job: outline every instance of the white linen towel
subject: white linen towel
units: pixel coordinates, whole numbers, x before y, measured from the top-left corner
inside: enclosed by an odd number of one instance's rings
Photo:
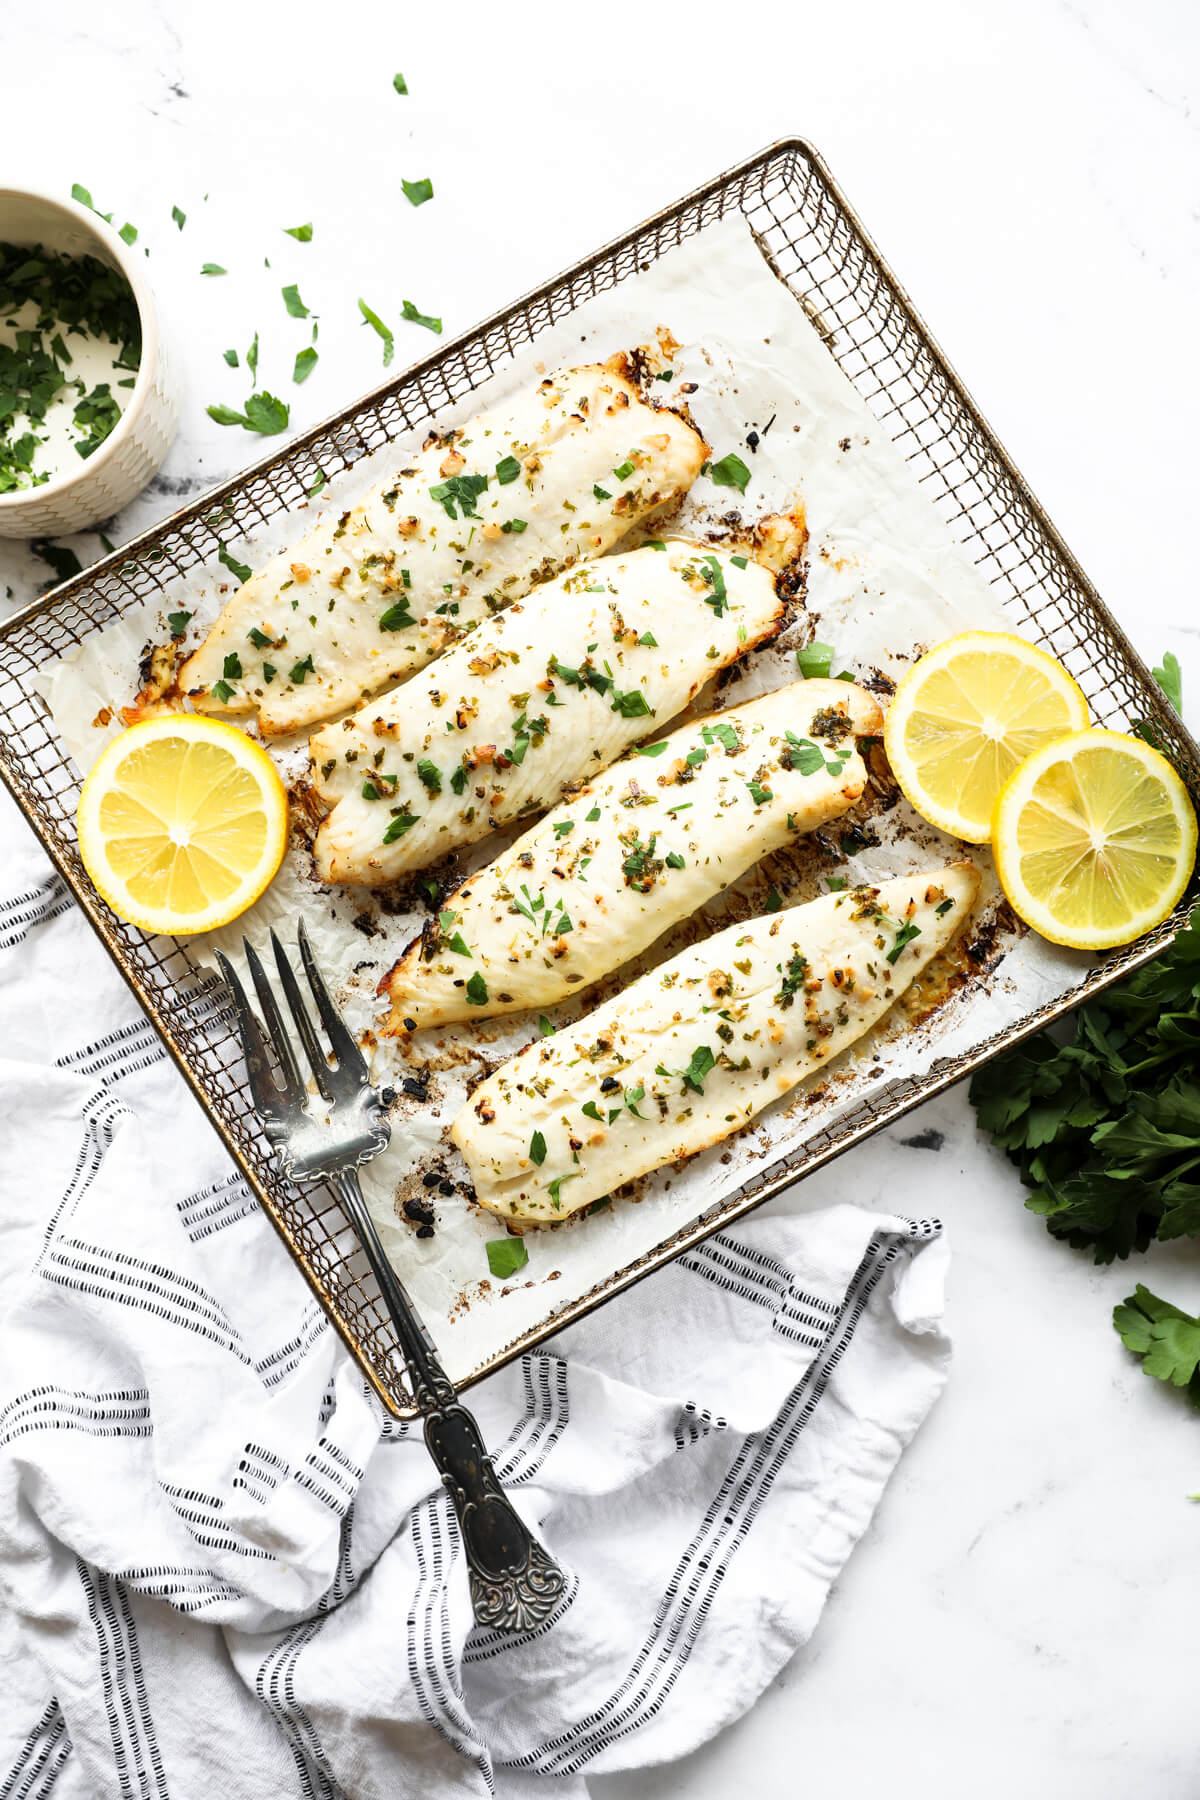
[[[726,1230],[469,1394],[502,1477],[571,1579],[555,1619],[516,1639],[474,1629],[454,1517],[415,1427],[390,1421],[370,1393],[106,957],[7,799],[0,803],[0,1571],[4,1593],[0,1800],[242,1800],[580,1796],[586,1774],[679,1757],[744,1711],[815,1625],[829,1587],[870,1518],[890,1471],[943,1385],[949,1353],[941,1322],[945,1250],[937,1221],[874,1216],[846,1204],[807,1214],[795,1195]]]

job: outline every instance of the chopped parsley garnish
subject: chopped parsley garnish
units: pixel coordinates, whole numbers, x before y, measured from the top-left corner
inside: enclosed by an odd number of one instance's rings
[[[383,364],[386,368],[391,364],[394,353],[394,334],[373,309],[360,297],[357,302],[364,321],[372,327],[383,342]]]
[[[625,481],[634,471],[635,466],[632,460],[627,460],[613,470],[614,476],[620,481]]]
[[[621,864],[627,885],[642,893],[649,892],[664,863],[654,855],[657,841],[657,833],[651,835],[647,843],[642,843],[635,830],[632,837],[632,846]],[[623,837],[623,842],[630,843],[629,837]]]
[[[401,810],[392,817],[383,835],[382,842],[388,844],[394,842],[407,833],[418,821],[418,815],[413,815],[405,810]]]
[[[804,776],[810,776],[825,766],[825,752],[811,740],[798,738],[790,730],[786,732],[787,747],[780,755],[781,766],[797,772]]]
[[[290,410],[287,404],[267,392],[252,394],[247,401],[243,413],[223,405],[211,405],[206,409],[209,417],[219,424],[225,426],[239,425],[249,431],[264,435],[276,435],[287,428],[290,418]]]
[[[553,829],[555,836],[560,839],[564,838],[575,829],[574,821],[568,820],[554,822]]]
[[[691,1060],[686,1069],[669,1070],[660,1064],[656,1068],[656,1073],[668,1079],[676,1075],[683,1080],[685,1089],[703,1096],[703,1082],[716,1064],[716,1057],[708,1046],[702,1045],[693,1052]]]
[[[310,316],[309,310],[300,297],[297,284],[290,284],[283,287],[281,291],[287,312],[291,316],[297,318],[305,318]]]
[[[781,909],[783,903],[781,893],[773,883],[768,892],[765,904],[765,911],[770,914],[777,912]]]
[[[798,951],[791,958],[783,975],[782,983],[775,997],[777,1004],[785,1010],[793,1004],[795,994],[799,991],[804,981],[808,966],[806,959]]]
[[[83,434],[73,445],[81,458],[89,458],[111,432],[121,417],[119,405],[113,396],[108,383],[99,383],[73,408],[73,421]],[[0,407],[4,407],[8,400],[0,397]]]
[[[252,572],[249,566],[240,562],[230,554],[225,544],[221,543],[218,550],[218,561],[244,583],[250,579]],[[270,641],[264,638],[263,643]]]
[[[380,629],[387,631],[395,631],[414,626],[417,622],[411,615],[407,596],[387,609],[379,620]]]
[[[295,684],[303,684],[308,673],[315,673],[312,655],[311,651],[304,659],[295,663],[289,673],[289,679]]]
[[[213,686],[211,691],[216,699],[223,704],[229,701],[233,696],[233,690],[225,680],[218,680]]]
[[[582,1171],[575,1171],[560,1175],[550,1182],[548,1189],[552,1203],[556,1209],[561,1208],[561,1188],[566,1182],[580,1177]]]
[[[702,736],[705,742],[710,745],[717,741],[721,743],[727,754],[733,755],[739,751],[741,744],[735,726],[727,722],[712,725],[705,724],[702,728]],[[691,762],[693,756],[697,756],[697,752],[691,752],[687,761]],[[702,752],[696,760],[704,760]]]
[[[412,182],[402,179],[401,186],[406,197],[414,207],[425,203],[433,198],[434,192],[432,181],[428,178],[423,178]]]
[[[182,230],[186,222],[187,215],[176,205],[172,205],[171,212],[171,217],[176,224],[178,229]]]
[[[235,368],[239,366],[239,359],[237,350],[233,348],[228,348],[223,353],[224,359],[228,366]]]
[[[319,359],[318,352],[311,345],[297,353],[294,363],[293,374],[293,381],[297,384],[303,383],[316,365]]]
[[[501,485],[508,485],[519,478],[521,471],[521,464],[515,457],[508,455],[498,462],[495,470],[497,482]]]
[[[611,493],[601,487],[597,484],[593,484],[593,491],[594,497],[599,500],[608,500],[612,498]]]
[[[264,662],[262,671],[265,680],[268,684],[274,681],[277,671],[275,666]]]
[[[202,275],[209,276],[224,276],[228,271],[222,266],[210,262],[203,264],[200,271]]]
[[[731,556],[730,560],[732,565],[740,569],[745,569],[748,565],[748,559],[745,555],[736,554]]]
[[[543,1014],[539,1016],[538,1024],[540,1035],[544,1037],[554,1035],[556,1029],[551,1023],[546,1015]]]
[[[418,776],[425,788],[433,795],[439,794],[442,789],[442,775],[438,767],[429,758],[421,758],[416,765]]]
[[[177,636],[183,633],[192,616],[191,612],[179,611],[168,614],[167,620],[172,636]]]
[[[750,471],[748,467],[737,454],[731,452],[712,465],[709,471],[710,477],[716,485],[733,488],[743,494],[750,478]]]
[[[706,604],[711,606],[717,618],[722,617],[728,603],[728,598],[723,573],[717,558],[712,554],[699,559],[712,593],[705,597]]]
[[[848,878],[843,876],[828,876],[826,880],[827,889],[832,892],[843,891],[848,885]]]
[[[684,869],[686,865],[684,857],[678,852],[672,851],[667,853],[665,860],[667,867],[678,870]]]
[[[547,1151],[546,1141],[543,1134],[539,1131],[535,1131],[532,1136],[529,1148],[529,1155],[534,1164],[540,1167],[544,1163]]]
[[[661,551],[665,552],[666,548],[665,542],[661,540],[647,540],[645,546],[657,551]]]
[[[461,765],[453,771],[450,780],[450,785],[455,794],[461,796],[465,789],[467,778],[466,770]]]
[[[637,640],[638,645],[644,647],[658,647],[658,641],[650,631],[645,631]]]
[[[318,469],[317,477],[312,485],[307,491],[307,497],[311,498],[318,496],[327,484],[327,478],[323,470]]]
[[[479,515],[475,509],[478,497],[488,487],[489,479],[486,475],[459,475],[451,477],[430,489],[430,497],[441,505],[449,518],[457,520],[456,502],[462,509],[462,517],[477,519]]]
[[[634,718],[652,715],[653,711],[641,689],[637,688],[622,692],[613,688],[612,710],[627,718]]]
[[[477,971],[472,974],[466,985],[465,991],[468,1002],[475,1006],[482,1006],[488,1003],[489,996],[486,983],[481,973]]]
[[[527,1265],[529,1259],[527,1248],[522,1237],[506,1235],[502,1238],[484,1241],[490,1273],[498,1279],[506,1279]],[[402,82],[403,78],[398,76],[394,80]],[[402,87],[397,91],[407,92]]]
[[[402,317],[405,321],[417,323],[438,335],[442,332],[443,326],[441,317],[422,314],[410,300],[405,299],[402,303]]]
[[[598,822],[601,816],[601,808],[596,804],[589,812],[586,816],[585,822]]]
[[[398,95],[407,95],[409,91],[403,74],[398,72],[393,75],[393,88]]]
[[[68,547],[55,545],[43,539],[33,541],[32,547],[35,553],[53,569],[57,580],[61,582],[82,573],[82,565],[76,553]]]
[[[230,652],[225,655],[223,663],[223,677],[227,680],[238,680],[243,678],[243,671],[239,655],[235,652]]]
[[[954,901],[948,897],[935,907],[935,916],[942,917],[953,908]]]
[[[519,534],[523,533],[527,528],[527,521],[519,519],[511,519],[504,522],[501,527],[502,531],[506,534],[512,533]]]
[[[598,1108],[597,1104],[593,1099],[583,1104],[581,1110],[584,1115],[601,1123],[605,1122],[603,1117]]]
[[[796,652],[796,662],[801,675],[805,678],[829,678],[834,651],[832,646],[814,641]]]
[[[764,786],[755,778],[745,783],[756,805],[763,805],[772,800],[773,795],[770,789]]]
[[[636,752],[640,756],[657,758],[669,748],[669,743],[666,739],[654,743],[638,746]]]
[[[921,933],[921,928],[910,922],[906,922],[901,926],[892,949],[887,954],[886,960],[891,964],[895,964],[906,945]]]
[[[297,241],[306,243],[311,241],[313,233],[313,223],[309,222],[298,226],[290,228],[283,228],[285,233]]]

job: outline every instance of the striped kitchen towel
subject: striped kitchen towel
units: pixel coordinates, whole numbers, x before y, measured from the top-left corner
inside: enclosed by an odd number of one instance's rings
[[[677,1758],[746,1710],[816,1623],[825,1597],[945,1377],[949,1349],[940,1326],[945,1253],[938,1225],[790,1195],[717,1236],[472,1392],[503,1480],[570,1576],[556,1617],[516,1638],[474,1629],[454,1517],[415,1429],[385,1418],[78,912],[6,800],[0,807],[0,1268],[0,1655],[3,1659],[1,1800],[258,1800],[585,1794],[586,1775]]]

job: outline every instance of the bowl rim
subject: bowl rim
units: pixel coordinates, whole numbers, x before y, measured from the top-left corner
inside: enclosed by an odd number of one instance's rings
[[[157,312],[150,287],[120,234],[98,214],[73,199],[63,199],[42,189],[0,185],[0,216],[6,199],[31,201],[51,212],[62,214],[84,227],[103,247],[131,288],[141,324],[142,348],[135,384],[117,425],[89,459],[81,460],[80,467],[54,476],[35,487],[16,489],[0,495],[0,512],[14,513],[49,498],[67,495],[87,481],[113,459],[122,444],[133,434],[134,422],[149,393],[158,356]]]

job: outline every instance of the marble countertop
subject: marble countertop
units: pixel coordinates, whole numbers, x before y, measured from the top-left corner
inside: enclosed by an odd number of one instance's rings
[[[80,0],[7,19],[5,96],[6,180],[65,191],[76,180],[138,228],[186,386],[183,430],[161,477],[108,532],[118,542],[259,454],[263,442],[210,423],[206,404],[245,398],[221,351],[262,334],[261,384],[291,399],[295,426],[315,422],[382,378],[379,339],[358,325],[357,296],[395,318],[403,295],[456,331],[770,139],[799,132],[815,142],[1058,525],[1147,660],[1174,649],[1184,666],[1190,723],[1200,727],[1200,632],[1194,560],[1200,254],[1200,15],[1175,0],[917,0],[833,8],[805,0],[663,14],[641,39],[614,16],[527,0],[522,8],[405,9],[361,1],[338,17],[307,0],[276,10],[169,0],[104,16]],[[811,1180],[814,1202],[836,1186],[864,1204],[942,1212],[954,1247],[950,1310],[958,1357],[948,1390],[897,1473],[813,1640],[738,1726],[678,1766],[594,1780],[602,1800],[715,1800],[749,1777],[764,1797],[828,1788],[907,1800],[952,1793],[1183,1800],[1196,1792],[1197,1734],[1180,1703],[1193,1614],[1187,1568],[1199,1534],[1200,1424],[1182,1401],[1141,1376],[1109,1327],[1110,1306],[1144,1278],[1190,1310],[1200,1309],[1200,1256],[1193,1244],[1162,1247],[1134,1266],[1101,1269],[1049,1240],[1005,1162],[981,1140],[959,1089]],[[306,329],[284,315],[278,287],[293,280],[321,319],[320,366],[301,390],[289,378]],[[21,547],[0,545],[0,585],[27,599],[49,572]],[[398,193],[400,177],[432,176],[437,202],[414,212]],[[398,328],[396,367],[431,347],[419,326]],[[312,219],[314,242],[298,246],[280,228]],[[409,97],[391,93],[392,70],[407,74]],[[199,277],[209,259],[230,269],[225,279]],[[100,552],[89,536],[74,542],[85,562]]]

